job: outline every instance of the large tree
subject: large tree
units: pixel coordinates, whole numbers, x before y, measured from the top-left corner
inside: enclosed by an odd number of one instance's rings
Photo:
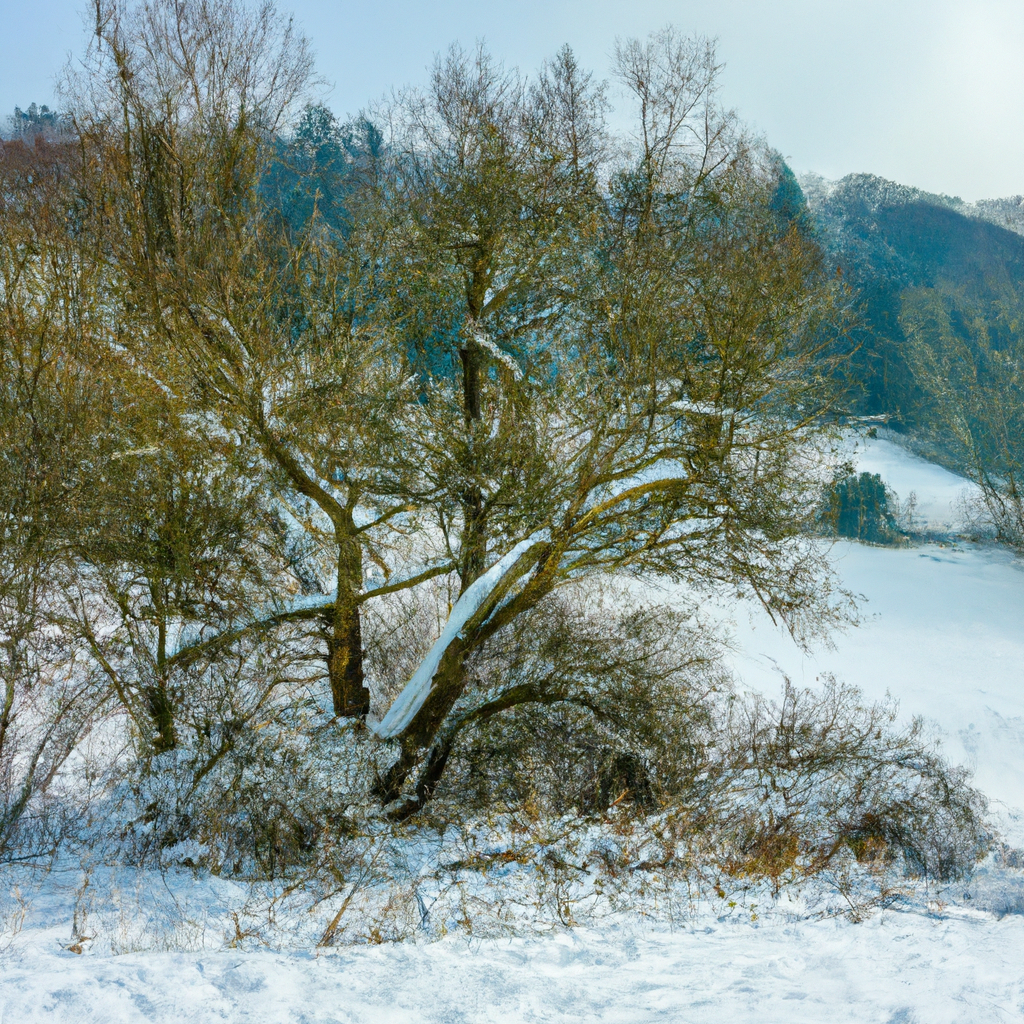
[[[778,163],[746,138],[714,99],[717,67],[709,44],[668,31],[618,49],[615,70],[638,107],[635,133],[611,146],[604,128],[602,92],[564,49],[530,87],[480,50],[468,55],[455,49],[436,64],[431,89],[388,112],[395,129],[384,198],[395,224],[382,277],[393,296],[389,314],[421,357],[420,431],[430,513],[458,572],[460,598],[436,647],[377,729],[401,748],[380,789],[396,815],[410,812],[430,796],[463,724],[545,693],[473,687],[467,667],[476,651],[559,588],[595,574],[626,572],[749,593],[790,626],[832,619],[825,564],[804,539],[815,473],[806,456],[829,400],[827,345],[841,318],[816,246],[797,225],[772,210]]]
[[[373,252],[381,226],[372,211],[358,218],[324,218],[315,199],[298,217],[281,205],[279,165],[291,158],[300,194],[318,170],[302,159],[311,141],[301,132],[291,147],[279,140],[309,83],[311,67],[306,44],[268,3],[252,11],[230,0],[215,3],[163,0],[146,6],[97,3],[96,37],[86,73],[74,83],[73,117],[84,152],[82,192],[126,320],[122,346],[135,371],[155,381],[184,409],[235,448],[235,471],[255,477],[288,533],[306,536],[307,546],[292,537],[293,573],[270,608],[254,608],[249,620],[221,634],[227,644],[247,630],[306,620],[320,625],[335,714],[363,717],[370,706],[363,675],[360,604],[369,596],[363,585],[364,559],[380,561],[389,522],[406,511],[409,472],[414,457],[398,436],[403,413],[413,399],[401,354],[384,333],[364,329],[365,311],[374,302]],[[443,565],[378,588],[375,593],[408,586],[445,570]],[[370,152],[351,176],[373,176]]]
[[[378,789],[391,814],[408,815],[431,796],[463,726],[521,702],[553,699],[543,688],[475,684],[471,661],[500,632],[516,628],[560,588],[599,574],[629,573],[752,594],[794,630],[833,619],[825,560],[805,539],[817,466],[808,454],[829,401],[827,352],[836,319],[835,290],[811,238],[772,207],[779,166],[717,105],[712,47],[669,30],[617,49],[616,74],[637,103],[634,133],[614,139],[605,127],[603,90],[565,48],[529,82],[479,50],[439,58],[427,91],[407,94],[361,121],[344,152],[344,201],[319,202],[315,173],[324,127],[311,112],[291,146],[279,138],[310,77],[306,48],[268,6],[250,13],[232,1],[158,0],[138,9],[99,2],[93,64],[72,108],[82,149],[84,216],[125,320],[117,348],[136,374],[156,385],[254,480],[288,529],[310,542],[271,604],[194,647],[204,658],[243,637],[304,621],[320,623],[336,715],[365,716],[370,702],[363,671],[362,626],[366,601],[448,575],[455,604],[439,638],[374,732],[396,747]],[[279,161],[296,157],[302,202],[282,210]]]

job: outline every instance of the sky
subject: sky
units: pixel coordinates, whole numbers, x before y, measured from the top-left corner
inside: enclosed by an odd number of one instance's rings
[[[973,200],[1024,193],[1024,2],[1018,0],[537,0],[277,0],[312,41],[326,86],[321,98],[340,115],[355,112],[393,87],[425,82],[433,57],[455,40],[470,46],[482,38],[496,56],[528,73],[568,41],[582,63],[606,78],[616,37],[643,36],[667,24],[717,39],[723,101],[801,172],[811,170],[833,179],[852,172],[868,172],[931,191]],[[32,102],[54,104],[56,78],[69,56],[83,52],[86,36],[83,0],[36,0],[30,3],[6,3],[0,36],[0,116]]]

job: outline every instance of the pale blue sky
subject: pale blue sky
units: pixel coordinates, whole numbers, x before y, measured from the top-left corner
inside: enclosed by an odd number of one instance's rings
[[[321,74],[333,85],[325,100],[340,114],[353,112],[394,85],[422,82],[434,54],[454,40],[469,44],[482,37],[504,61],[529,71],[566,41],[603,77],[615,36],[642,35],[671,21],[683,30],[718,37],[719,56],[725,61],[722,97],[800,170],[815,170],[829,177],[865,170],[920,187],[973,199],[1024,193],[1024,0],[633,0],[533,0],[478,2],[439,0],[433,4],[406,0],[278,0],[312,39]],[[32,101],[53,103],[55,76],[69,53],[80,51],[85,41],[81,0],[0,0],[0,116]]]

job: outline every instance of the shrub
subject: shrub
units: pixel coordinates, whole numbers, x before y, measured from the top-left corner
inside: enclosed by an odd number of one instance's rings
[[[719,663],[719,645],[688,609],[640,605],[620,595],[613,605],[579,592],[552,597],[509,632],[495,637],[470,662],[474,687],[465,704],[466,727],[456,743],[438,798],[472,812],[531,803],[540,812],[557,816],[568,813],[599,814],[613,804],[630,804],[642,813],[659,809],[670,791],[700,769],[706,755],[703,746],[713,711],[712,694],[729,682]],[[476,707],[500,708],[502,693],[532,693],[534,698],[489,714],[473,716]]]
[[[798,878],[833,869],[850,853],[860,864],[909,876],[950,880],[967,876],[986,851],[990,840],[983,821],[985,801],[970,785],[967,771],[947,764],[925,739],[919,719],[902,728],[896,726],[897,708],[893,702],[866,704],[857,690],[828,678],[820,690],[797,690],[787,681],[780,703],[759,696],[734,703],[721,735],[723,745],[717,764],[708,766],[716,778],[712,798],[724,844],[724,863],[731,872],[770,878],[777,886],[783,877]]]

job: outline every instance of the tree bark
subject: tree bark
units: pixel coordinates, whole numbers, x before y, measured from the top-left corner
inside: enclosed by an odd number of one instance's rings
[[[173,704],[167,686],[167,619],[160,589],[151,584],[151,592],[158,617],[158,626],[156,660],[157,680],[154,685],[145,688],[145,697],[149,713],[155,729],[153,740],[153,750],[157,755],[176,748],[177,740]]]
[[[145,694],[148,710],[156,732],[152,742],[154,753],[159,754],[175,749],[177,742],[173,706],[165,683],[162,679],[156,685],[146,688]]]
[[[469,644],[459,637],[449,645],[435,674],[430,693],[415,717],[401,737],[401,754],[381,779],[378,790],[382,803],[386,805],[398,799],[401,795],[403,788],[465,688],[466,680],[465,659],[469,651]]]
[[[352,508],[356,502],[350,494],[350,504],[344,505],[307,474],[291,451],[275,435],[267,423],[261,395],[247,410],[256,428],[264,453],[281,467],[297,490],[314,501],[331,518],[338,547],[337,578],[337,594],[332,611],[325,618],[328,651],[327,664],[334,714],[340,718],[365,717],[370,707],[370,694],[364,680],[359,594],[362,588],[362,545],[353,520]]]
[[[365,718],[370,708],[370,694],[364,679],[360,610],[358,596],[362,580],[361,546],[356,535],[337,536],[339,550],[337,580],[337,595],[329,623],[327,667],[335,716],[342,718]]]
[[[486,518],[482,491],[476,482],[470,482],[462,496],[464,522],[460,563],[461,588],[463,592],[484,572],[486,564]],[[475,340],[470,339],[460,351],[463,370],[463,382],[464,416],[469,438],[471,453],[471,464],[468,468],[471,475],[475,467],[475,453],[472,448],[478,443],[477,433],[482,416],[480,393],[480,379],[483,354],[480,347]]]
[[[447,648],[434,675],[428,696],[402,735],[400,756],[379,781],[376,792],[385,806],[399,801],[410,778],[417,775],[414,793],[405,792],[406,801],[391,808],[390,816],[400,819],[413,813],[429,801],[445,769],[456,732],[444,744],[436,742],[468,682],[466,661],[475,648],[503,624],[504,616],[510,621],[543,598],[552,589],[546,573],[529,585],[497,617],[490,614],[509,588],[542,557],[552,557],[549,545],[534,545],[507,573],[460,635]],[[517,694],[509,703],[494,702],[485,709],[478,709],[477,716],[487,716],[520,701]]]

